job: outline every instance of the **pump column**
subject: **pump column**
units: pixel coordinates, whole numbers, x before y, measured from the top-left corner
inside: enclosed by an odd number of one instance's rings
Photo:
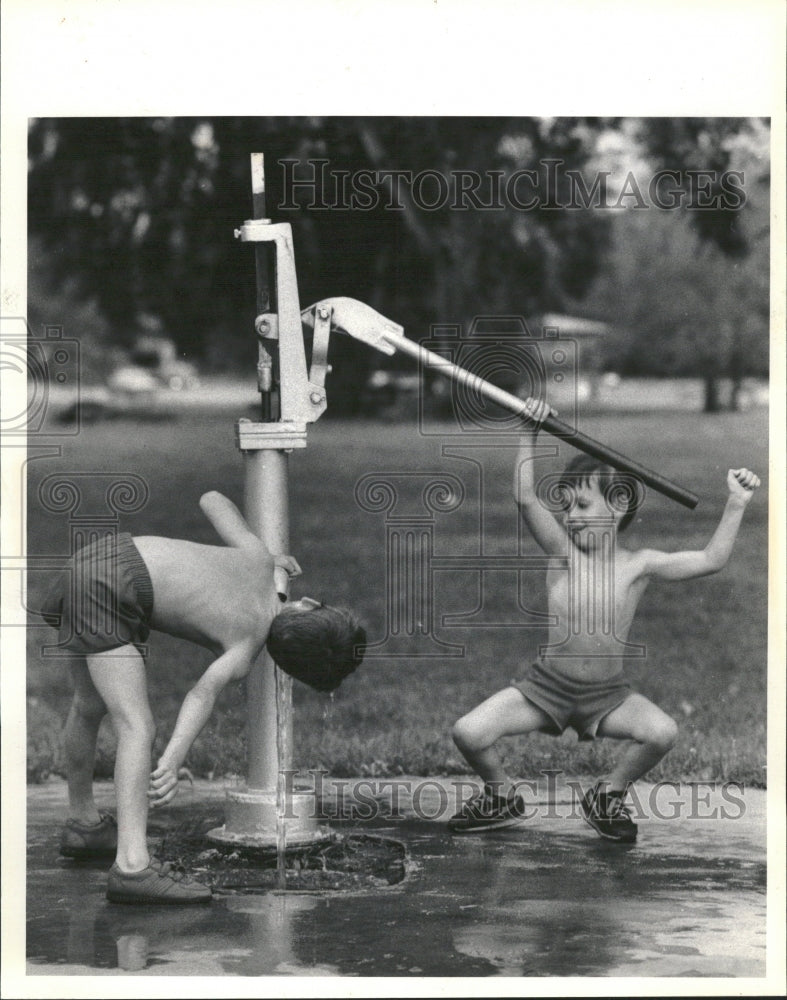
[[[306,422],[291,418],[299,400],[307,395],[307,379],[290,226],[265,220],[264,172],[262,154],[252,154],[251,164],[254,217],[235,233],[245,242],[254,242],[257,285],[257,313],[254,325],[258,343],[257,383],[261,394],[261,423],[243,419],[237,423],[237,442],[245,459],[245,516],[251,528],[274,555],[290,553],[288,470],[289,451],[306,446]],[[318,828],[313,796],[296,793],[281,775],[291,769],[292,717],[291,678],[278,669],[265,649],[252,666],[247,679],[247,780],[244,788],[227,792],[225,826],[208,832],[209,839],[260,847],[309,844],[328,835]],[[290,584],[285,570],[276,569],[276,590],[287,598]]]

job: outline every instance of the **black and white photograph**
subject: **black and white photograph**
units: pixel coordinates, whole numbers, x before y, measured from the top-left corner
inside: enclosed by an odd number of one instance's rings
[[[784,942],[784,10],[772,3],[626,7],[609,3],[528,8],[512,4],[229,4],[221,25],[199,7],[191,33],[183,4],[96,4],[5,5],[3,53],[2,466],[3,997],[784,995]],[[726,58],[737,47],[737,87]]]

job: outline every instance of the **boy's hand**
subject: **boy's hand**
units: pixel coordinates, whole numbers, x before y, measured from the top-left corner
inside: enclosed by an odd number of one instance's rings
[[[557,417],[558,413],[543,400],[539,400],[529,396],[524,403],[524,415],[527,419],[524,428],[524,433],[528,433],[533,434],[537,433],[540,426],[549,414]]]
[[[302,571],[295,558],[289,555],[281,554],[274,556],[274,565],[285,570],[290,578],[301,575]]]
[[[151,808],[159,807],[171,801],[177,793],[179,776],[186,777],[193,785],[193,778],[190,771],[184,767],[176,768],[160,760],[157,767],[151,774],[151,779],[148,794]]]
[[[751,471],[742,467],[741,469],[730,469],[728,473],[727,480],[728,487],[732,496],[746,504],[749,502],[753,493],[760,485],[760,479]]]

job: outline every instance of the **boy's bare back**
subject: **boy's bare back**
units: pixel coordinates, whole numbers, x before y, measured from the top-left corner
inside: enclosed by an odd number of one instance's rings
[[[256,539],[241,547],[225,547],[194,543],[189,541],[152,536],[144,536],[133,539],[151,575],[154,597],[151,628],[195,642],[216,652],[227,649],[242,642],[251,642],[261,648],[266,639],[279,602],[274,583],[274,560],[264,544]]]
[[[278,564],[292,576],[301,573],[296,561],[290,556],[274,556],[252,531],[235,505],[220,493],[211,490],[200,498],[200,507],[225,545],[215,546],[153,536],[136,537],[135,543],[148,568],[153,586],[153,611],[151,626],[158,630],[193,641],[217,653],[243,646],[252,658],[264,645],[279,604],[273,574]]]

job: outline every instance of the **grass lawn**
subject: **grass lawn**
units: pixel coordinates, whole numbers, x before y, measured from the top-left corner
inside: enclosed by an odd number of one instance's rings
[[[713,532],[726,498],[726,468],[747,464],[763,478],[763,487],[748,508],[730,566],[715,576],[682,584],[652,583],[644,595],[629,639],[646,647],[646,657],[631,660],[627,670],[634,686],[676,718],[680,727],[679,743],[650,777],[657,779],[732,779],[763,786],[766,774],[767,474],[767,416],[763,409],[740,414],[635,414],[598,416],[583,422],[582,429],[696,492],[701,502],[693,513],[649,491],[645,505],[620,542],[628,547],[700,548]],[[462,656],[418,656],[435,648],[431,636],[400,635],[395,656],[370,657],[331,699],[295,683],[295,763],[304,768],[323,767],[335,775],[466,773],[449,736],[453,721],[504,685],[532,659],[543,636],[537,613],[545,608],[542,572],[478,571],[443,568],[433,575],[435,637],[465,648]],[[530,538],[521,538],[511,494],[513,451],[505,445],[473,449],[456,440],[419,434],[415,423],[322,421],[310,433],[308,450],[291,455],[291,546],[304,571],[291,596],[309,595],[352,606],[364,621],[371,642],[386,638],[387,576],[386,513],[364,510],[355,499],[355,484],[368,473],[423,473],[422,478],[393,476],[401,496],[393,515],[424,517],[421,489],[429,477],[450,474],[462,481],[465,497],[458,509],[437,513],[422,531],[431,532],[434,556],[536,554]],[[234,414],[189,414],[168,422],[117,420],[91,425],[64,446],[62,457],[30,460],[28,554],[66,556],[69,544],[69,517],[42,509],[37,486],[51,473],[135,473],[147,482],[151,496],[141,512],[120,517],[119,528],[138,534],[165,534],[209,542],[217,540],[196,505],[202,492],[216,487],[241,504],[243,463],[234,443]],[[45,626],[28,632],[28,772],[32,779],[59,768],[58,739],[71,696],[65,664],[41,655],[41,646],[55,637]],[[151,703],[159,728],[157,750],[165,744],[181,700],[210,657],[206,651],[154,633],[149,664]],[[503,740],[502,749],[511,773],[529,777],[548,767],[580,774],[605,770],[616,751],[615,743],[578,744],[573,732],[556,739],[541,735]],[[196,743],[187,763],[199,776],[244,773],[244,687],[240,683],[224,695],[218,712]],[[82,511],[100,513],[105,482],[79,477],[85,496]],[[98,775],[111,775],[114,740],[110,730],[102,733]],[[32,569],[27,580],[30,607],[46,586],[45,574]],[[441,625],[445,615],[472,615],[483,587],[483,602],[470,625]],[[573,451],[562,446],[559,457],[543,459],[544,470],[561,467]],[[445,443],[466,457],[441,453]]]

